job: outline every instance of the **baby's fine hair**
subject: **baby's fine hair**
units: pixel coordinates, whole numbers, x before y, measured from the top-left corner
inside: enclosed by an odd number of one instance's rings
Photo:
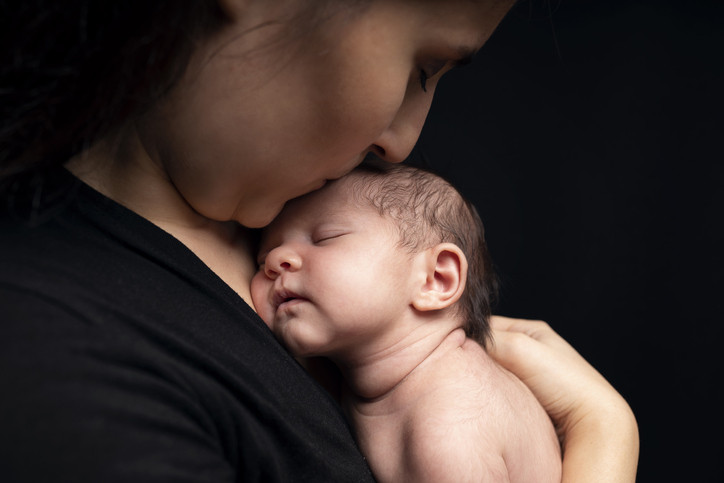
[[[407,165],[392,165],[387,163],[365,162],[353,171],[350,182],[353,194],[359,202],[371,204],[380,214],[395,221],[400,235],[399,245],[413,253],[429,248],[439,243],[452,242],[462,250],[468,262],[467,282],[463,294],[457,304],[457,314],[464,322],[463,328],[468,336],[486,347],[491,336],[489,322],[493,302],[497,293],[498,286],[485,240],[483,223],[473,204],[468,201],[448,182],[439,176],[428,171]]]

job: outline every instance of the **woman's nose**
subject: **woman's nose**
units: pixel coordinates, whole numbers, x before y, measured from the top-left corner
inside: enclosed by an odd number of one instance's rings
[[[283,245],[274,249],[268,253],[265,261],[264,268],[266,274],[270,279],[275,279],[285,271],[295,271],[300,269],[302,264],[300,256],[290,247]]]
[[[397,163],[404,161],[410,154],[418,139],[431,105],[434,88],[428,88],[427,92],[422,91],[419,86],[415,86],[418,90],[410,89],[406,92],[404,100],[392,122],[371,147],[371,151],[379,157],[388,162]]]

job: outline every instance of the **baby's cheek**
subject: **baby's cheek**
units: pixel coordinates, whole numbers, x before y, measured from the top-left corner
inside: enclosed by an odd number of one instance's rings
[[[273,315],[271,312],[271,307],[269,301],[269,291],[272,285],[266,278],[266,277],[262,271],[258,271],[252,279],[251,284],[252,307],[267,325],[272,328]]]

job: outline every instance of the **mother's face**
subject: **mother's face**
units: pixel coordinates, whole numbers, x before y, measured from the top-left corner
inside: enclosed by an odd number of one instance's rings
[[[236,220],[249,227],[263,226],[272,220],[287,200],[323,186],[325,180],[342,176],[358,164],[370,150],[389,162],[401,162],[410,152],[419,135],[440,75],[483,45],[510,6],[511,0],[489,0],[473,1],[373,0],[361,6],[342,8],[335,1],[329,4],[340,11],[309,26],[301,25],[288,12],[299,10],[302,1],[225,1],[231,23],[198,48],[183,78],[167,98],[139,123],[140,139],[154,162],[160,164],[182,196],[201,214],[216,220]],[[301,30],[298,36],[286,36],[285,32],[292,27]]]

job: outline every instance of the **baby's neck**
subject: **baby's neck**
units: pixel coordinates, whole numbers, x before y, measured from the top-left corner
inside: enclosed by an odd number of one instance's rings
[[[399,396],[408,392],[411,388],[410,375],[421,370],[435,358],[451,350],[457,350],[467,340],[464,332],[454,321],[436,324],[433,330],[424,330],[419,333],[413,334],[389,348],[363,360],[353,361],[336,361],[344,376],[346,388],[344,398],[351,402],[358,401],[370,402],[382,400],[394,395]]]

